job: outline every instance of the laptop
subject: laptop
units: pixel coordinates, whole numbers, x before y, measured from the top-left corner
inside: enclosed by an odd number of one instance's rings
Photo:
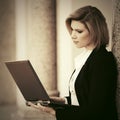
[[[26,101],[26,103],[29,101],[35,104],[39,103],[44,106],[49,106],[55,108],[63,107],[68,106],[69,106],[68,104],[64,104],[57,101],[55,101],[52,99],[50,99],[50,98],[41,82],[34,69],[32,65],[29,60],[23,60],[19,61],[13,61],[5,62],[5,64],[7,67],[13,78],[15,82],[22,94]]]

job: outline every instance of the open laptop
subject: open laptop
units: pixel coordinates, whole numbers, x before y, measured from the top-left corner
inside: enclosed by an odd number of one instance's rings
[[[40,103],[41,105],[48,106],[55,108],[69,106],[68,104],[64,104],[56,101],[54,101],[51,99],[50,98],[41,82],[36,73],[32,65],[29,60],[23,60],[21,61],[15,61],[5,62],[6,65],[14,80],[22,94],[27,102],[30,101],[36,104],[36,103]]]

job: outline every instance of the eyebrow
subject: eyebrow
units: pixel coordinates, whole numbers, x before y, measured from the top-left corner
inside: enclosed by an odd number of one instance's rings
[[[79,31],[83,31],[83,29],[73,29],[72,27],[72,30]]]
[[[81,29],[76,29],[74,30],[83,31],[82,29]]]

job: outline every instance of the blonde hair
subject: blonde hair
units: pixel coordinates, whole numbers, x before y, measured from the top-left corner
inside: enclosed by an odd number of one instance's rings
[[[72,30],[71,25],[71,21],[74,20],[82,22],[88,30],[90,34],[91,38],[92,42],[93,41],[97,48],[100,48],[98,47],[102,46],[106,47],[109,42],[109,34],[107,25],[106,20],[104,16],[101,12],[100,10],[99,10],[95,7],[90,6],[87,6],[83,7],[79,9],[78,9],[74,12],[71,14],[70,15],[66,20],[66,25],[69,32],[71,35]]]

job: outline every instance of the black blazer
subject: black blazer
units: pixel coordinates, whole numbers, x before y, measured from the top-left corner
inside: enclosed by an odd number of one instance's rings
[[[75,84],[75,88],[78,101],[80,105],[81,106],[72,106],[66,107],[59,109],[56,110],[56,116],[57,120],[117,120],[117,114],[115,97],[116,95],[117,72],[117,68],[115,59],[112,53],[113,52],[108,52],[104,47],[100,47],[100,49],[94,49],[90,56],[88,58],[86,62],[82,68],[76,80]],[[70,94],[67,98],[69,103],[70,105],[71,103]]]

